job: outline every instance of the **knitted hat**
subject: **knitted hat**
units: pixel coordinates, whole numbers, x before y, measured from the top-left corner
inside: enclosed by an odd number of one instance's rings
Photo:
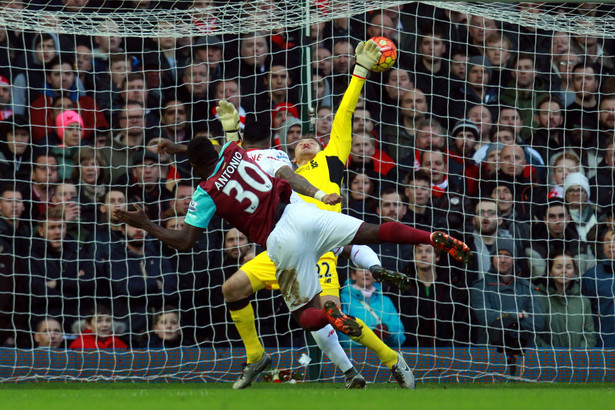
[[[490,80],[493,76],[493,70],[492,65],[488,57],[478,55],[480,56],[477,56],[471,57],[467,64],[466,73],[469,73],[471,69],[475,66],[483,66],[487,69],[489,76]]]
[[[75,122],[80,124],[82,137],[85,135],[84,124],[82,117],[76,112],[72,110],[67,110],[59,114],[56,118],[56,132],[59,138],[63,140],[64,133],[66,128],[71,124],[75,123]]]
[[[299,113],[296,107],[292,104],[285,102],[281,102],[283,103],[279,103],[273,108],[271,116],[271,124],[273,125],[275,118],[277,114],[278,113],[282,111],[288,111],[293,117],[298,118],[299,118]]]
[[[453,128],[451,132],[452,137],[456,137],[457,133],[463,130],[471,132],[474,136],[477,141],[479,138],[479,133],[480,133],[478,128],[473,121],[466,119],[462,119],[457,122]]]
[[[589,201],[590,195],[590,187],[588,179],[584,174],[579,172],[575,172],[568,175],[564,182],[564,196],[568,189],[575,185],[579,185],[586,191]]]
[[[514,245],[514,243],[512,239],[508,238],[497,238],[496,242],[492,250],[492,255],[494,256],[499,254],[499,252],[504,251],[509,252],[511,256],[515,256]]]

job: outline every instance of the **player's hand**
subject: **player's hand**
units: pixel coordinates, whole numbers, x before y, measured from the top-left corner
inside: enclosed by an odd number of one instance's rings
[[[360,42],[357,46],[355,51],[355,55],[356,63],[366,69],[369,70],[379,61],[382,54],[378,45],[371,39],[366,42]]]
[[[135,211],[130,211],[123,209],[117,208],[114,212],[114,217],[120,221],[127,224],[138,228],[145,229],[151,223],[146,213],[139,205],[133,204]]]
[[[237,110],[234,105],[224,100],[220,100],[216,109],[218,115],[222,124],[223,130],[227,133],[227,141],[240,141],[238,130],[239,131],[240,118]]]
[[[167,153],[171,155],[180,153],[187,152],[187,146],[182,144],[175,143],[170,140],[165,138],[158,142],[157,146],[159,154]]]
[[[342,198],[341,196],[335,193],[325,195],[322,199],[322,202],[328,205],[335,205],[341,202]]]

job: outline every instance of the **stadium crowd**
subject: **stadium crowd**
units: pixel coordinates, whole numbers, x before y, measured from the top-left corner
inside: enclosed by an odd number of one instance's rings
[[[383,73],[371,73],[354,116],[351,158],[345,170],[345,212],[370,222],[399,221],[428,231],[443,230],[471,245],[475,257],[467,267],[426,246],[375,245],[385,268],[409,274],[412,283],[402,289],[375,283],[369,272],[339,264],[343,309],[367,322],[391,347],[442,347],[490,344],[513,350],[528,347],[615,347],[615,209],[615,82],[615,43],[598,37],[546,31],[414,3],[311,26],[312,80],[315,112],[313,130],[307,130],[306,85],[301,82],[302,49],[299,29],[215,36],[216,16],[204,13],[193,22],[203,28],[203,36],[195,38],[156,37],[147,39],[20,32],[0,27],[0,342],[3,346],[92,348],[226,346],[240,342],[222,297],[221,284],[257,251],[242,233],[215,218],[190,252],[178,252],[147,236],[143,230],[120,224],[112,217],[115,208],[142,205],[151,219],[173,229],[181,229],[197,182],[185,155],[160,154],[156,145],[165,138],[180,144],[194,138],[209,138],[217,145],[225,142],[214,108],[224,98],[239,110],[243,132],[271,134],[271,144],[293,156],[296,143],[309,132],[326,146],[334,113],[349,82],[356,42],[381,35],[396,41],[399,53],[396,65]],[[265,291],[255,295],[259,330],[265,346],[301,346],[307,342],[277,292]],[[40,8],[80,11],[94,1],[63,0]],[[523,3],[514,6],[535,13],[558,13],[557,6]],[[121,7],[150,8],[161,6],[150,1],[127,1]],[[586,7],[581,3],[578,13],[604,13],[611,9]],[[18,0],[3,0],[2,7],[26,7]],[[211,1],[195,0],[193,7],[207,7]]]

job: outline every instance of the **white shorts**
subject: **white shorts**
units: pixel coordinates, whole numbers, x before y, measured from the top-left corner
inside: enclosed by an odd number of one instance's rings
[[[309,302],[322,291],[319,281],[316,265],[320,257],[334,248],[349,244],[356,234],[363,221],[353,217],[335,212],[322,210],[314,205],[302,201],[287,205],[280,219],[267,239],[267,253],[276,266],[276,277],[281,291],[290,311],[297,310]]]

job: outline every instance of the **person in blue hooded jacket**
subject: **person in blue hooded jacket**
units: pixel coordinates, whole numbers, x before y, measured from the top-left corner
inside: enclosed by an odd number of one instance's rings
[[[349,278],[340,292],[343,312],[347,314],[361,319],[368,326],[389,346],[394,349],[399,348],[405,341],[405,331],[398,312],[390,298],[383,294],[381,284],[375,281],[370,270],[352,269]],[[340,341],[343,342],[349,339],[344,335],[340,334]]]

